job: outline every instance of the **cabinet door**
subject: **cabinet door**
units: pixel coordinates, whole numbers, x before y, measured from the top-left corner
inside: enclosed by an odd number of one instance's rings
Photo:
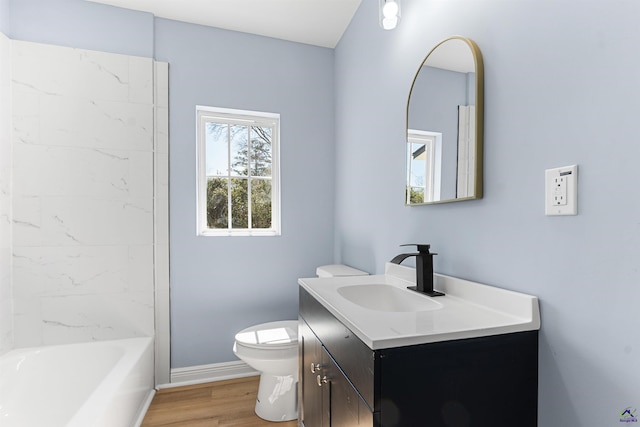
[[[326,424],[323,423],[323,395],[327,387],[318,386],[318,376],[323,376],[324,370],[322,364],[322,345],[302,318],[299,323],[299,343],[300,347],[299,358],[300,369],[299,376],[300,385],[299,392],[299,416],[303,427],[329,427],[329,421],[328,414],[325,414]]]
[[[373,417],[371,412],[355,389],[347,379],[327,352],[323,349],[323,360],[322,364],[325,368],[326,376],[321,377],[324,381],[322,387],[329,392],[329,396],[325,395],[325,399],[328,397],[328,406],[325,402],[325,411],[329,411],[330,423],[331,427],[352,427],[354,426],[373,427]]]

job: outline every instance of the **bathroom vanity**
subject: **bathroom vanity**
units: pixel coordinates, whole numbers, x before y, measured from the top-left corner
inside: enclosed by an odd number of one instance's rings
[[[299,423],[303,427],[352,426],[398,427],[431,426],[537,426],[538,337],[539,321],[538,301],[535,297],[436,274],[436,289],[446,292],[444,297],[431,298],[406,290],[414,273],[411,268],[387,264],[387,274],[348,278],[300,279],[299,360]]]

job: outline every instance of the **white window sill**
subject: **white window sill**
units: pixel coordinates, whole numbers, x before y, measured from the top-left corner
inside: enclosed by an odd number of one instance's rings
[[[209,229],[202,231],[198,232],[198,236],[209,237],[239,237],[262,236],[279,236],[281,235],[280,231],[273,229],[249,230],[216,230]]]

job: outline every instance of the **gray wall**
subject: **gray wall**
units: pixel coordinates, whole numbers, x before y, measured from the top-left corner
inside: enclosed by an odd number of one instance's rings
[[[154,19],[152,14],[118,8],[106,5],[80,0],[9,0],[9,10],[10,30],[7,34],[11,39],[36,42],[139,56],[153,57],[153,31]]]
[[[313,276],[317,265],[332,262],[333,234],[333,184],[334,180],[333,103],[333,50],[234,32],[158,19],[156,23],[156,58],[170,63],[170,201],[172,367],[179,367],[235,360],[231,350],[235,333],[247,326],[261,322],[297,318],[297,277]],[[282,235],[278,237],[196,237],[195,104],[279,113],[281,117],[281,163]]]
[[[436,271],[539,296],[542,314],[540,345],[540,427],[584,426],[593,427],[620,425],[620,414],[627,406],[640,407],[640,308],[640,219],[638,117],[640,110],[640,86],[637,82],[640,3],[635,1],[465,0],[439,1],[404,0],[400,26],[392,32],[379,29],[377,3],[364,1],[336,51],[336,148],[337,152],[336,223],[336,259],[366,270],[382,271],[384,263],[403,250],[398,244],[420,242],[433,244]],[[479,201],[419,207],[403,207],[405,111],[410,82],[425,54],[439,41],[457,33],[476,40],[485,60],[485,197]],[[579,216],[544,217],[544,169],[578,163],[579,167]]]
[[[0,0],[0,32],[6,35],[10,32],[10,0]]]

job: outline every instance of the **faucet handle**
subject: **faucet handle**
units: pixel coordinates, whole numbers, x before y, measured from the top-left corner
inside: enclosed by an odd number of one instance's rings
[[[437,255],[437,254],[429,252],[430,248],[430,244],[403,244],[399,246],[416,246],[418,251],[418,252],[423,253],[435,255]]]

